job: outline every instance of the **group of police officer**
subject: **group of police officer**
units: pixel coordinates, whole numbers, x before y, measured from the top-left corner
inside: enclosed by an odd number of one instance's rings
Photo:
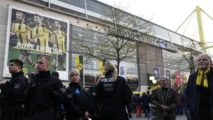
[[[0,97],[1,119],[4,120],[13,120],[24,119],[28,118],[32,120],[53,120],[55,119],[55,115],[54,111],[56,105],[61,103],[64,97],[62,93],[65,92],[61,81],[56,77],[52,75],[51,74],[49,70],[50,61],[49,57],[45,56],[40,56],[38,59],[37,64],[37,68],[38,72],[29,83],[28,80],[24,75],[22,71],[23,63],[21,60],[17,59],[13,59],[9,61],[9,72],[10,72],[12,76],[11,80],[7,81],[6,83],[0,84],[1,92]]]
[[[95,93],[90,94],[83,88],[79,85],[80,76],[79,72],[75,70],[71,70],[69,76],[71,80],[69,87],[66,89],[63,85],[59,78],[51,74],[49,70],[50,62],[50,58],[47,56],[40,56],[37,61],[37,67],[38,73],[33,76],[32,80],[29,82],[22,71],[23,63],[20,59],[13,59],[9,61],[9,71],[12,76],[11,80],[10,80],[5,83],[0,84],[1,93],[0,94],[0,100],[1,120],[55,120],[59,119],[60,120],[66,119],[69,120],[87,120],[91,118],[98,120],[128,120],[125,109],[125,106],[131,102],[131,97],[132,93],[126,83],[124,78],[117,76],[117,72],[115,72],[115,66],[111,68],[106,66],[107,70],[106,77],[101,80],[97,85]],[[98,108],[100,110],[94,110],[94,108]],[[102,103],[97,106],[97,103]],[[113,64],[109,63],[108,66]],[[66,115],[63,113],[67,113]]]

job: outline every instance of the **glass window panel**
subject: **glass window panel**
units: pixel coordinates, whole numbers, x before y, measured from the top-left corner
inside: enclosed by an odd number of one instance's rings
[[[73,5],[84,9],[85,7],[85,5],[84,0],[58,0],[72,5]]]
[[[181,36],[180,35],[173,32],[169,31],[170,39],[171,37],[171,42],[182,46],[183,44],[181,38]]]
[[[182,38],[183,46],[189,48],[194,48],[194,46],[192,42],[193,41],[189,39],[182,36]]]
[[[142,20],[138,20],[138,23],[139,27],[138,28],[140,32],[149,34],[150,35],[154,35],[154,29],[153,24],[145,20],[141,19]]]
[[[95,1],[88,0],[86,1],[87,3],[87,10],[97,13],[101,14],[102,15],[108,14],[111,13],[111,7],[104,5],[101,4]]]
[[[164,50],[163,51],[163,57],[164,69],[172,69],[181,71],[185,70],[183,71],[189,70],[189,65],[187,61],[183,56],[182,53],[175,53],[175,54],[171,52]]]
[[[195,41],[193,41],[195,48],[194,46],[194,50],[204,52],[203,48],[199,42]]]
[[[75,39],[73,39],[72,44],[73,42],[71,49],[72,47],[72,52],[77,53],[82,53],[83,50],[85,54],[86,49],[82,47],[81,48],[81,44],[85,44],[91,48],[91,50],[94,49],[100,45],[98,45],[100,41],[108,41],[106,38],[106,36],[100,33],[89,31],[83,28],[73,26],[73,38],[77,38]],[[123,62],[127,65],[124,66],[129,66],[125,68],[125,70],[127,75],[136,78],[134,79],[138,78],[137,60],[136,53],[136,49],[134,48],[130,48],[131,50],[132,51],[128,53],[126,59],[125,59],[121,62]],[[87,61],[84,66],[85,74],[94,75],[100,74],[99,73],[99,71],[98,60],[95,59],[90,61],[85,60],[90,58],[85,57],[83,61]],[[73,65],[75,66],[75,60],[73,57],[72,64]],[[101,51],[95,50],[96,54],[100,54]],[[111,37],[109,37],[109,39],[113,40],[117,40],[115,38]],[[126,49],[130,49],[128,48],[125,49],[122,49],[124,50],[120,52],[124,52]],[[78,40],[82,40],[82,42],[78,42]],[[132,42],[133,46],[134,46],[135,42]],[[110,52],[110,50],[105,50],[108,52]],[[102,39],[99,39],[100,38]]]
[[[170,38],[167,30],[161,27],[154,25],[155,36],[159,38],[161,38],[167,41],[170,41]]]

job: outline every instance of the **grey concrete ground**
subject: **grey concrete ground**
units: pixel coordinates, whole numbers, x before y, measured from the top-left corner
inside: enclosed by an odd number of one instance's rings
[[[132,119],[129,120],[148,120],[148,118],[145,118],[143,114],[142,117],[140,117],[136,118],[136,114],[134,113],[132,113]],[[183,116],[177,115],[176,118],[176,120],[187,120],[186,116],[184,114]]]

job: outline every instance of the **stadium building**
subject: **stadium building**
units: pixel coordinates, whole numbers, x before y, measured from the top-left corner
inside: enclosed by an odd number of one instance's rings
[[[171,80],[171,84],[175,87],[180,88],[183,84],[187,82],[187,78],[189,74],[194,68],[193,58],[204,51],[200,43],[188,37],[182,35],[144,19],[98,1],[94,0],[7,0],[2,0],[0,6],[1,15],[0,26],[0,35],[2,36],[0,40],[0,50],[2,54],[0,55],[1,63],[0,75],[2,82],[11,76],[8,71],[8,61],[13,58],[18,58],[24,61],[25,65],[23,70],[27,76],[27,74],[36,71],[35,66],[36,60],[39,55],[45,55],[50,56],[51,60],[50,71],[58,71],[60,74],[60,78],[66,85],[68,82],[68,77],[69,71],[73,68],[78,69],[82,74],[83,79],[82,83],[85,87],[89,87],[95,84],[95,76],[99,74],[103,74],[103,65],[105,60],[109,60],[118,65],[116,60],[119,58],[123,58],[119,64],[119,74],[127,79],[127,81],[132,90],[141,89],[142,91],[146,90],[150,86],[155,86],[157,81],[155,80],[161,75],[166,74]],[[129,44],[118,54],[122,56],[118,57],[110,42],[115,43],[119,39],[123,39]],[[116,14],[122,18],[119,24],[115,23],[113,15]],[[129,20],[134,20],[134,22],[126,22]],[[123,33],[123,36],[118,34],[118,32]],[[133,24],[135,22],[138,24]]]

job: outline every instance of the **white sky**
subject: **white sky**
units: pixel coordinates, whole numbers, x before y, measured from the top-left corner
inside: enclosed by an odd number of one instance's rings
[[[152,22],[169,29],[173,31],[177,31],[176,30],[191,13],[195,8],[197,5],[201,8],[209,15],[213,18],[213,1],[211,0],[98,0],[100,1],[109,4],[113,6],[121,6],[121,8],[125,8],[125,11],[129,12],[133,14],[141,17]],[[179,33],[189,37],[193,39],[199,40],[198,28],[197,26],[196,13],[192,18],[191,22],[188,24],[188,20],[183,26],[182,26],[178,32]],[[209,46],[213,45],[213,21],[204,14],[201,14],[202,16],[203,25],[205,41],[208,45]],[[210,48],[209,50],[211,54],[212,56],[213,54],[213,48]]]

